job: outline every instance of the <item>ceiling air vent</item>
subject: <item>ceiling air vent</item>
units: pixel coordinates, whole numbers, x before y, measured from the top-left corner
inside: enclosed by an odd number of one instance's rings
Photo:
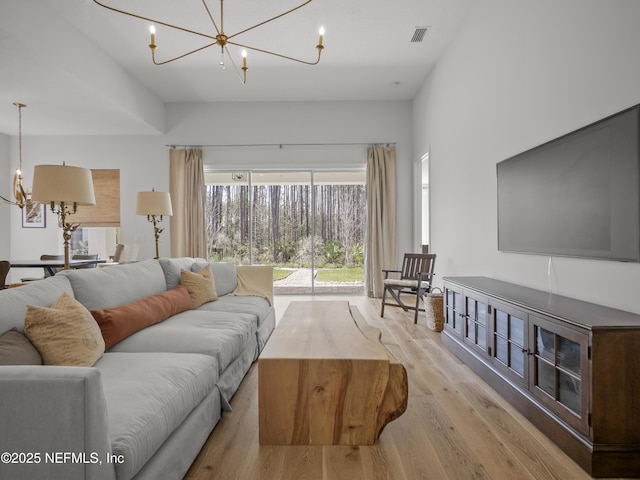
[[[416,28],[415,26],[415,31],[411,39],[411,43],[421,43],[424,39],[426,33],[429,27],[425,26],[417,26]]]

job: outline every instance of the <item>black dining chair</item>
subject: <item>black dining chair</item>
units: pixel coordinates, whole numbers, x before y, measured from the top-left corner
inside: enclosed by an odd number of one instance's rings
[[[49,267],[44,269],[44,276],[35,278],[31,277],[23,278],[20,280],[23,282],[35,281],[45,279],[55,274],[63,268]],[[43,261],[49,260],[64,261],[64,255],[52,255],[44,254],[40,256],[40,260],[45,260]]]
[[[99,256],[98,254],[77,254],[72,256],[72,260],[97,260]],[[80,265],[73,267],[77,269],[96,268],[97,264],[93,263],[94,264]]]
[[[0,261],[0,289],[4,289],[7,288],[6,282],[6,278],[11,268],[11,266],[10,262],[5,260],[6,261]]]

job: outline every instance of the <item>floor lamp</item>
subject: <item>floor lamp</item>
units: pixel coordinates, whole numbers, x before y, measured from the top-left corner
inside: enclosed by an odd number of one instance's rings
[[[77,223],[71,223],[66,220],[68,216],[76,213],[78,206],[96,205],[91,170],[84,168],[62,165],[38,165],[34,167],[33,185],[31,199],[33,203],[49,204],[52,212],[58,216],[60,225],[63,230],[65,269],[69,269],[69,244],[72,233],[81,225]]]
[[[156,252],[155,259],[159,259],[159,246],[158,244],[160,236],[164,229],[159,227],[158,223],[162,221],[164,216],[172,216],[172,209],[171,198],[169,192],[157,192],[153,191],[137,192],[136,215],[147,215],[147,220],[153,223],[155,239],[155,246]]]

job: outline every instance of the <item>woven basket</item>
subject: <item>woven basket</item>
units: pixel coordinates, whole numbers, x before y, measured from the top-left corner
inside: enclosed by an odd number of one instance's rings
[[[424,299],[425,308],[425,312],[427,320],[427,327],[433,331],[440,332],[443,330],[444,321],[443,302],[443,293],[441,289],[435,286],[426,296]]]

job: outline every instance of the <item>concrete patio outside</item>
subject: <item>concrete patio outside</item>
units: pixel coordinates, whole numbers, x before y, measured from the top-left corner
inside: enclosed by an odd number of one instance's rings
[[[282,279],[274,281],[274,295],[299,294],[307,294],[311,293],[312,283],[312,274],[314,276],[313,287],[314,293],[324,294],[329,293],[364,294],[364,282],[333,282],[319,281],[315,278],[318,272],[318,268],[312,272],[312,268],[295,268],[288,276]]]

